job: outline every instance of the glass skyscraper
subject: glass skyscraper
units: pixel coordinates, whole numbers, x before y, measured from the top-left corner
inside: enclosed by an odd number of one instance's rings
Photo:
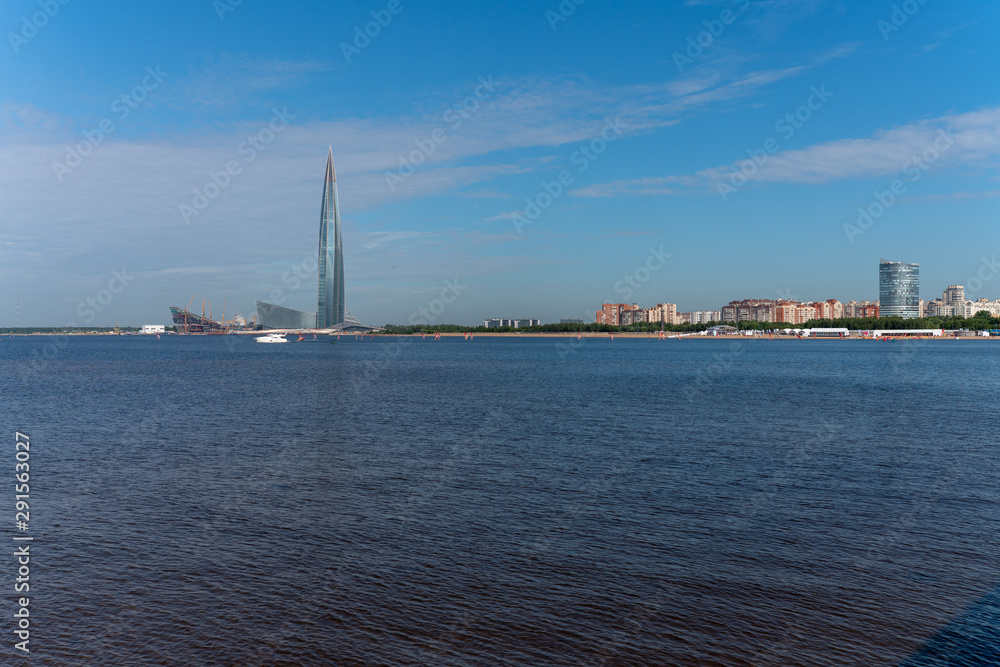
[[[256,302],[260,324],[266,329],[332,329],[338,332],[360,332],[373,331],[373,327],[363,325],[345,308],[345,289],[342,241],[336,176],[331,147],[328,156],[325,175],[320,225],[318,257],[318,308],[316,314],[291,309],[261,301]]]
[[[326,167],[321,215],[319,241],[319,267],[317,324],[318,328],[330,328],[345,321],[345,294],[343,256],[339,207],[336,177],[331,146]]]
[[[919,308],[919,265],[914,263],[893,262],[881,258],[879,266],[879,317],[899,316],[905,318],[916,318],[920,317]]]

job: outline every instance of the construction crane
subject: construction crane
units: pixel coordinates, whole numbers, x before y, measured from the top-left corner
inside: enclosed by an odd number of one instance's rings
[[[189,302],[185,308],[184,315],[184,333],[190,333],[188,322],[188,315],[190,306],[196,296],[193,294]]]

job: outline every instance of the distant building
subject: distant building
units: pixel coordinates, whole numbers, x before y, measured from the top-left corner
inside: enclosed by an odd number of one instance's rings
[[[993,316],[1000,316],[1000,300],[991,301],[984,298],[977,301],[965,299],[964,287],[960,285],[950,285],[944,291],[941,298],[928,301],[925,305],[924,312],[926,317],[962,317],[966,318],[973,317],[980,311],[987,311]]]
[[[856,317],[863,318],[880,318],[880,305],[879,301],[870,303],[864,300],[856,309],[857,314]]]
[[[720,311],[695,311],[686,313],[679,313],[677,316],[678,323],[702,324],[712,322],[716,322],[721,321],[721,315]]]
[[[540,320],[528,318],[514,319],[493,318],[484,320],[484,327],[489,328],[498,328],[502,327],[515,328],[523,328],[531,326],[540,326]]]
[[[950,285],[944,290],[942,298],[945,304],[950,305],[956,305],[965,301],[964,286],[960,285]]]
[[[728,322],[756,321],[761,322],[775,322],[775,312],[778,302],[770,299],[746,299],[738,301],[732,301],[721,309],[721,321]]]
[[[560,320],[560,323],[565,324],[582,324],[585,322],[581,319],[571,318],[565,318]]]
[[[889,260],[881,259],[879,265],[879,296],[881,317],[899,316],[905,318],[919,318],[919,265],[915,263],[894,262]]]
[[[994,317],[1000,316],[1000,300],[988,300],[984,298],[977,301],[965,301],[965,307],[966,317],[973,317],[980,311],[987,311]]]
[[[601,324],[605,324],[617,326],[621,324],[621,311],[633,308],[638,308],[637,303],[630,306],[627,304],[612,304],[606,303],[602,305],[602,309],[596,312],[596,323]]]
[[[678,315],[676,304],[666,303],[660,303],[648,310],[648,319],[645,321],[652,322],[670,324],[677,324],[681,321]]]
[[[156,334],[165,332],[165,325],[143,325],[140,330],[140,334]]]

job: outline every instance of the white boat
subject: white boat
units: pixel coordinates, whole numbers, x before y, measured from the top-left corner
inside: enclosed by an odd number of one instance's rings
[[[285,343],[290,342],[284,336],[284,334],[271,333],[260,337],[255,338],[255,341],[259,343]]]

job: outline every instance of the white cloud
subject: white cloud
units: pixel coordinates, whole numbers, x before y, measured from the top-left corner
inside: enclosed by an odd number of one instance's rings
[[[995,167],[1000,155],[1000,107],[947,116],[883,130],[868,138],[851,138],[827,142],[795,150],[782,151],[768,157],[766,161],[746,177],[749,182],[825,183],[836,180],[894,175],[899,174],[908,166],[920,168],[913,160],[930,159],[934,168],[972,166]],[[577,196],[667,195],[729,182],[731,175],[746,161],[706,169],[689,175],[672,175],[611,182],[572,191]]]

